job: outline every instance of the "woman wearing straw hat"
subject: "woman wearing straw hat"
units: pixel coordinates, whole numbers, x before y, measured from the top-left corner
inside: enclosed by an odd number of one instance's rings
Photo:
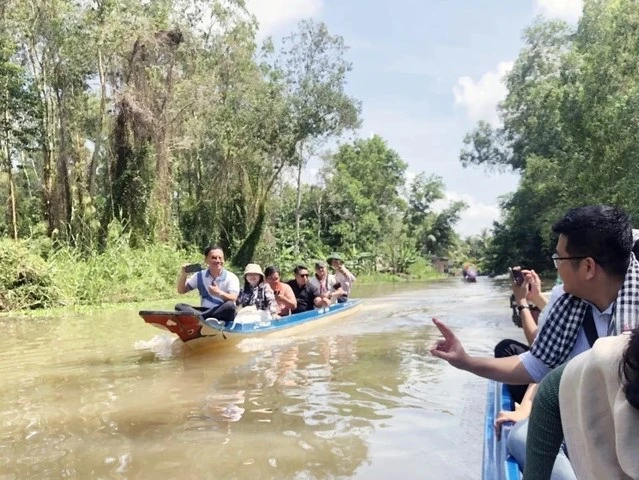
[[[244,286],[237,299],[236,305],[241,308],[249,306],[254,306],[259,310],[263,310],[269,312],[272,317],[277,317],[277,306],[273,292],[270,286],[264,280],[264,274],[259,264],[250,263],[246,267],[244,273]]]

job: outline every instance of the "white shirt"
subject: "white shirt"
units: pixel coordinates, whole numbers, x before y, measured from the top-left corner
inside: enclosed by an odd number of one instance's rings
[[[352,288],[352,286],[356,279],[354,275],[344,267],[344,273],[338,270],[336,271],[335,276],[336,283],[339,283],[341,287],[344,291],[344,293],[347,297],[349,295]]]
[[[322,294],[332,292],[336,283],[336,279],[334,275],[330,274],[326,274],[326,275],[322,281],[319,280],[315,274],[309,281],[309,283],[315,286],[320,292]]]
[[[187,279],[185,283],[188,292],[195,289],[199,290],[201,301],[201,306],[205,308],[211,308],[216,307],[224,303],[224,300],[210,293],[209,288],[214,281],[219,288],[225,293],[230,294],[239,294],[240,288],[240,283],[238,277],[233,273],[223,268],[218,277],[213,278],[209,269],[196,273]],[[205,296],[198,286],[198,276],[202,273],[202,284]]]
[[[535,357],[528,351],[519,355],[519,357],[530,376],[532,377],[535,383],[539,383],[551,370],[543,361]],[[608,335],[609,324],[612,318],[613,309],[616,302],[613,302],[604,312],[600,312],[598,308],[589,302],[585,302],[591,305],[593,317],[598,336],[603,337]],[[547,315],[553,305],[565,292],[562,285],[558,285],[553,288],[550,300],[540,315],[538,326],[538,333],[546,320]],[[591,348],[582,326],[578,332],[576,340],[572,350],[569,355],[567,361],[581,353]]]

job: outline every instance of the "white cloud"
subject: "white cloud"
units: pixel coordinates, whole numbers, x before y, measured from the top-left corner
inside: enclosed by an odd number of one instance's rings
[[[492,227],[494,221],[500,220],[500,209],[498,205],[482,203],[469,194],[462,194],[452,191],[448,191],[445,199],[434,202],[433,207],[434,211],[441,211],[452,202],[462,200],[466,202],[468,208],[461,213],[459,222],[455,225],[455,231],[463,237],[480,234],[483,229]]]
[[[549,18],[558,18],[571,23],[576,23],[581,16],[583,9],[583,0],[536,0],[536,7],[537,13],[541,14]]]
[[[293,25],[303,18],[314,17],[319,15],[323,7],[323,0],[247,0],[247,9],[256,16],[260,27],[260,35],[271,35]]]
[[[473,121],[484,120],[494,124],[498,122],[497,105],[507,96],[507,90],[504,80],[505,75],[510,72],[513,66],[513,62],[507,61],[499,63],[494,71],[490,71],[484,74],[477,82],[470,77],[466,76],[458,78],[457,84],[453,89],[456,105],[463,107],[466,111],[468,118]]]

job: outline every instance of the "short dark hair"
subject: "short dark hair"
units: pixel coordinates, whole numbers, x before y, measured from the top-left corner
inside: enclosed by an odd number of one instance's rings
[[[623,278],[627,271],[633,246],[632,231],[628,215],[620,209],[604,205],[591,205],[572,209],[560,220],[553,225],[552,230],[558,235],[563,235],[567,238],[566,251],[571,256],[592,257],[602,268],[608,274]]]
[[[307,270],[308,272],[308,268],[305,266],[301,264],[300,264],[296,266],[293,271],[295,275],[297,275],[299,274],[301,270]]]
[[[275,273],[281,274],[280,273],[280,269],[276,266],[273,265],[271,266],[266,267],[264,273],[265,277],[269,277]]]
[[[210,244],[210,245],[206,247],[203,251],[204,257],[207,257],[209,253],[213,250],[219,250],[223,252],[224,253],[222,248],[214,244]]]

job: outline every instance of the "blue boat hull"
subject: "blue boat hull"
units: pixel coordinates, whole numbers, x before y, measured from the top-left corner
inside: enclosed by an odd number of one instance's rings
[[[276,320],[259,321],[251,323],[241,323],[238,316],[234,322],[222,324],[213,319],[204,320],[196,313],[171,311],[140,311],[139,313],[146,323],[175,334],[188,346],[193,349],[198,349],[203,346],[245,338],[276,334],[278,332],[305,325],[314,326],[324,320],[334,320],[354,313],[361,308],[362,304],[360,299],[354,299],[343,303],[338,303],[322,309],[318,309],[282,317]]]
[[[320,320],[326,318],[333,318],[345,313],[352,313],[361,306],[361,300],[357,299],[353,299],[343,303],[334,304],[329,307],[303,312],[282,317],[276,320],[270,320],[266,322],[247,323],[239,323],[235,322],[222,325],[213,320],[201,320],[202,326],[227,335],[248,337],[246,336],[251,336],[279,331]]]
[[[501,439],[497,439],[494,428],[494,422],[500,410],[514,410],[514,405],[506,385],[489,380],[488,385],[484,430],[484,446],[483,457],[482,480],[519,480],[521,476],[517,462],[508,452],[506,447],[507,439],[512,423],[503,425]]]

